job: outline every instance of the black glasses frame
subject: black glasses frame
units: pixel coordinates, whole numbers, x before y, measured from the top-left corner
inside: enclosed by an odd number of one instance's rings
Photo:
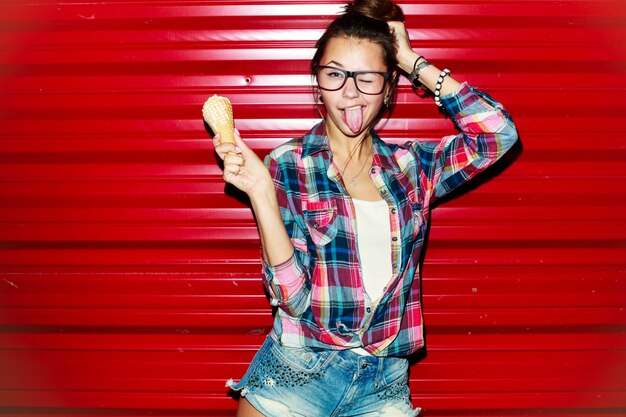
[[[317,81],[319,88],[326,91],[337,91],[344,87],[346,82],[348,78],[353,78],[357,89],[360,92],[367,95],[377,95],[383,93],[385,85],[388,80],[390,76],[390,72],[372,71],[349,71],[339,68],[332,66],[315,66],[313,68]],[[359,87],[359,82],[358,84],[356,76],[363,74],[373,74],[371,73],[383,75],[384,82],[380,92],[376,93],[370,93],[362,91]],[[330,89],[322,87],[319,83],[319,79],[318,74],[321,69],[330,69],[338,71],[345,75],[342,84],[338,88]]]

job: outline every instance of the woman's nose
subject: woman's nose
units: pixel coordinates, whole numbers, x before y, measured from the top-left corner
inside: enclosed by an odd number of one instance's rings
[[[347,79],[344,87],[343,92],[344,97],[349,98],[353,98],[358,97],[359,93],[359,92],[356,86],[356,81],[354,77],[349,77],[349,79]]]

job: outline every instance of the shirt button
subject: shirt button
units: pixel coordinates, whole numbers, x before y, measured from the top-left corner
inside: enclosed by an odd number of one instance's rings
[[[396,214],[397,213],[397,209],[396,208],[392,208],[391,211],[392,214]]]
[[[367,313],[371,313],[371,308],[369,307],[367,307],[366,310]]]
[[[387,191],[383,189],[381,192],[381,194],[385,195],[387,192]]]
[[[376,172],[376,169],[375,168],[371,168],[371,171],[369,171],[373,174],[377,173]]]
[[[392,241],[396,242],[398,239],[398,238],[394,236],[393,238],[392,236]]]

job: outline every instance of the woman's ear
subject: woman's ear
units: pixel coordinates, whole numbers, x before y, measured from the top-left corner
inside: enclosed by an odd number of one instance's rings
[[[393,95],[395,87],[397,86],[398,72],[395,70],[390,73],[389,81],[385,90],[384,104],[387,106]]]

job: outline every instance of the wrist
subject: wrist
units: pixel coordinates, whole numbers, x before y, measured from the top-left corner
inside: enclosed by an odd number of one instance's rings
[[[416,59],[411,72],[408,76],[409,80],[413,86],[417,88],[421,88],[420,74],[426,69],[431,66],[431,63],[421,56]]]
[[[412,50],[406,52],[398,55],[398,65],[405,73],[409,74],[412,72],[413,68],[415,62],[421,55]]]
[[[270,207],[277,206],[276,190],[272,181],[270,179],[269,183],[264,182],[256,185],[248,194],[248,196],[255,212],[260,209],[264,207]]]

